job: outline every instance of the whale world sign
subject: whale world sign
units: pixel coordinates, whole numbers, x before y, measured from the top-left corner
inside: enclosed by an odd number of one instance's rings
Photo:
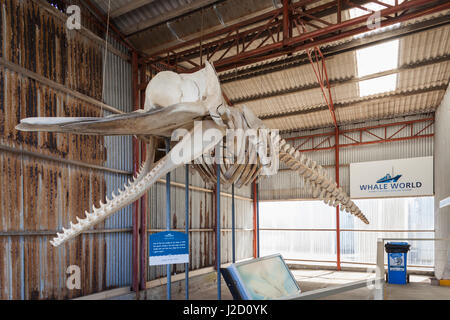
[[[188,236],[186,233],[171,231],[164,231],[149,236],[149,265],[162,265],[182,263],[189,263],[189,245]]]
[[[350,194],[351,198],[367,198],[390,197],[419,196],[431,196],[434,194],[433,179],[433,156],[428,157],[424,157],[378,161],[355,163],[350,163]]]

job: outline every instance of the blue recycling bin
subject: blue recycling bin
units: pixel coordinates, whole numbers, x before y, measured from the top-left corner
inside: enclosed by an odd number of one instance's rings
[[[409,251],[410,245],[406,242],[390,242],[385,244],[385,249],[388,254],[388,283],[391,284],[403,284],[403,285],[407,283],[407,252]]]

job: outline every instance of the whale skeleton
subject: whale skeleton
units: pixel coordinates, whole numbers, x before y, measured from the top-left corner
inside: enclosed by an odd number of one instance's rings
[[[80,118],[56,117],[24,118],[15,128],[22,131],[39,131],[97,135],[135,135],[147,143],[147,157],[137,174],[124,185],[124,189],[120,190],[104,203],[85,212],[85,218],[76,217],[77,223],[70,222],[70,226],[51,241],[52,246],[59,246],[109,217],[116,212],[137,200],[161,177],[180,166],[190,163],[205,181],[212,183],[218,182],[215,166],[211,158],[221,159],[221,181],[226,187],[233,183],[238,187],[247,185],[269,173],[269,168],[280,161],[299,174],[305,181],[307,187],[314,197],[322,199],[327,204],[353,214],[367,224],[369,223],[359,208],[328,174],[325,169],[286,142],[276,131],[272,131],[262,139],[249,139],[244,134],[230,140],[237,140],[239,147],[236,152],[225,146],[223,142],[231,129],[252,130],[260,131],[267,129],[261,120],[245,107],[241,109],[227,105],[223,98],[218,77],[212,65],[207,61],[204,68],[192,74],[179,74],[169,71],[160,72],[148,83],[144,108],[130,113],[112,115],[105,117],[84,117]],[[177,131],[180,139],[166,155],[154,164],[157,137],[173,137]],[[269,155],[263,157],[266,151]]]

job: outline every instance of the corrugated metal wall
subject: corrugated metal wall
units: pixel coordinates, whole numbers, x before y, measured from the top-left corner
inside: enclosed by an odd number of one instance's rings
[[[96,227],[60,248],[54,248],[48,243],[56,233],[95,204],[123,186],[133,169],[132,159],[133,154],[131,137],[99,137],[62,134],[17,132],[14,127],[22,118],[36,116],[102,116],[110,113],[63,90],[54,88],[48,80],[101,102],[102,96],[103,45],[94,35],[101,35],[97,29],[93,34],[66,29],[64,15],[42,1],[0,0],[0,60],[0,186],[0,299],[67,299],[132,284],[132,206],[125,208]],[[190,190],[191,270],[213,265],[215,252],[214,197],[210,186],[206,186],[197,173],[191,171],[191,185],[209,189],[205,191]],[[111,38],[112,45],[108,51],[103,101],[107,104],[125,112],[132,112],[132,74],[129,60],[123,60],[127,50]],[[237,260],[252,256],[253,226],[252,206],[249,187],[235,191],[240,197],[236,198]],[[148,229],[165,228],[165,186],[159,182],[148,192]],[[231,262],[231,197],[222,196],[222,262]],[[184,188],[172,186],[173,228],[184,228]],[[81,290],[66,289],[67,269],[71,264],[81,267]],[[165,275],[165,268],[151,267],[148,273],[148,281]],[[184,167],[172,173],[172,181],[184,183]],[[174,272],[183,272],[183,266],[175,266]],[[83,26],[91,28],[86,22],[83,16]],[[74,164],[65,160],[80,161]],[[89,168],[91,164],[101,168]]]
[[[101,232],[104,228],[124,228],[130,225],[130,220],[115,218],[95,227],[93,232],[84,234],[63,247],[55,249],[48,243],[55,233],[96,204],[105,199],[105,194],[122,182],[123,176],[100,169],[87,168],[89,165],[106,166],[128,170],[130,160],[125,159],[129,142],[99,137],[63,134],[17,132],[14,128],[21,118],[36,116],[102,116],[102,110],[98,107],[52,86],[49,80],[100,101],[102,94],[102,73],[103,47],[93,40],[96,36],[85,37],[86,31],[68,31],[60,12],[40,1],[1,0],[0,43],[1,64],[0,69],[0,181],[0,299],[58,299],[75,297],[130,283],[129,268],[131,261],[128,255],[130,244],[126,234],[121,240],[115,240],[118,236]],[[130,73],[129,63],[110,55],[108,68],[118,67],[106,100],[115,106],[129,108],[131,104],[131,90],[119,72]],[[81,290],[66,290],[67,267],[71,265],[78,265],[81,269]],[[116,146],[122,146],[125,156],[121,158]],[[79,161],[80,165],[66,163],[67,159]],[[52,157],[54,161],[47,160],[42,157]],[[35,80],[41,75],[45,80]]]
[[[108,288],[131,285],[132,281],[132,204],[112,216],[105,221],[105,228],[109,230],[117,230],[117,232],[109,233],[105,235],[106,248],[107,255],[106,260],[106,284]],[[131,63],[109,52],[106,59],[105,70],[104,101],[107,105],[116,106],[121,110],[125,112],[129,112],[133,111],[132,77],[132,70]],[[104,138],[107,155],[105,166],[109,168],[113,168],[129,172],[130,174],[107,172],[104,173],[104,177],[107,187],[106,193],[111,200],[112,193],[122,189],[125,184],[131,176],[133,169],[133,145],[131,136],[109,136]],[[127,50],[119,43],[110,38],[110,41],[114,47],[124,52]],[[110,115],[110,112],[104,111],[104,115]]]
[[[190,258],[190,270],[213,266],[215,262],[215,249],[216,227],[215,198],[212,190],[213,186],[206,184],[195,170],[190,169],[189,180],[191,186],[198,187],[207,190],[190,190],[189,197]],[[236,236],[236,260],[248,258],[253,256],[253,205],[251,200],[250,187],[235,188]],[[158,183],[151,187],[148,198],[147,227],[151,233],[166,228],[165,218],[166,214],[166,195],[164,183]],[[227,190],[222,190],[221,203],[221,263],[232,262],[231,229],[232,225],[231,216],[231,197],[226,195],[231,194],[231,187]],[[171,186],[171,228],[183,232],[185,227],[185,187]],[[153,266],[148,268],[148,280],[166,276],[166,266]],[[185,184],[185,170],[182,166],[171,173],[171,181],[180,184]],[[184,272],[184,265],[178,264],[173,267],[174,273]]]
[[[353,162],[358,162],[383,160],[409,158],[416,157],[429,156],[433,156],[433,137],[386,143],[379,143],[368,145],[340,148],[340,183],[342,188],[349,194],[349,185],[350,179],[349,164]],[[280,170],[278,174],[261,180],[260,185],[260,200],[297,199],[311,199],[312,195],[304,188],[304,180],[298,175],[293,173],[280,163]],[[325,167],[331,177],[335,178],[335,151],[332,149],[310,152],[306,152],[305,155]],[[430,116],[411,116],[398,119],[368,122],[360,124],[342,126],[339,130],[344,130],[417,119],[428,118]],[[304,136],[331,131],[329,129],[323,129],[286,134],[285,137],[293,137]],[[387,132],[388,136],[393,134],[403,126],[399,125],[397,126],[388,127]],[[384,127],[372,131],[375,135],[384,136]],[[399,138],[407,136],[410,133],[406,130],[402,130],[395,136]],[[415,129],[419,131],[427,126],[428,123],[417,123]],[[294,147],[299,145],[305,141],[294,140],[290,140]],[[424,134],[428,134],[433,132],[433,125],[422,132]],[[350,142],[340,135],[340,145]],[[311,141],[301,147],[307,149],[312,148]],[[360,134],[355,132],[355,133],[345,134],[351,138],[359,139],[351,134]],[[331,138],[331,145],[334,145],[334,138]],[[366,137],[366,142],[372,139]],[[377,140],[374,136],[373,140]]]

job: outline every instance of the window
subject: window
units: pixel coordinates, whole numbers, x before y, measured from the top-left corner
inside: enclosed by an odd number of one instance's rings
[[[321,265],[325,264],[336,265],[336,209],[328,206],[321,201],[302,201],[266,202],[262,201],[260,205],[260,243],[262,256],[275,253],[281,253],[285,259],[293,261],[298,260],[303,264]],[[367,225],[347,212],[341,212],[340,217],[341,238],[340,245],[341,260],[343,265],[354,266],[376,264],[376,243],[378,238],[434,238],[434,197],[371,199],[354,200],[369,220],[371,224]],[[408,265],[421,267],[430,270],[434,265],[434,241],[408,241],[411,245],[411,249],[408,255]]]

